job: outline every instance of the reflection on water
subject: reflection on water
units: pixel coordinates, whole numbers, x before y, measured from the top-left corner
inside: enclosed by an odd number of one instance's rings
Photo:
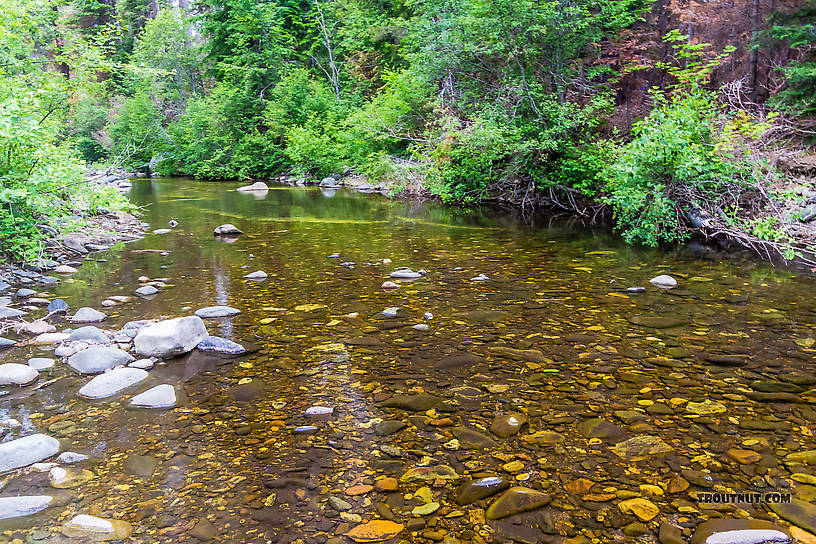
[[[137,180],[131,194],[154,230],[178,220],[174,230],[90,257],[73,280],[55,289],[74,308],[99,305],[109,295],[132,295],[140,277],[165,278],[168,287],[151,299],[138,299],[106,309],[105,327],[119,329],[129,320],[187,315],[203,306],[230,305],[243,311],[237,317],[208,321],[209,332],[249,345],[251,355],[226,360],[196,352],[155,366],[146,385],[111,401],[87,402],[74,394],[84,380],[59,363],[46,379],[62,378],[41,391],[19,390],[0,400],[0,414],[64,440],[64,448],[92,455],[83,465],[97,476],[77,488],[61,490],[58,506],[7,525],[6,537],[59,543],[59,526],[77,512],[130,521],[135,542],[349,542],[343,534],[371,520],[390,520],[403,528],[393,542],[571,542],[655,541],[664,524],[690,534],[702,520],[715,517],[770,518],[758,505],[705,506],[694,499],[702,490],[786,490],[809,502],[816,496],[815,457],[812,432],[816,414],[812,280],[750,259],[718,259],[706,248],[650,252],[624,246],[608,233],[583,229],[573,222],[540,218],[530,227],[494,210],[454,210],[429,203],[406,203],[341,191],[280,187],[258,195],[235,192],[232,185],[195,183],[188,180]],[[516,489],[479,499],[458,487],[469,479],[496,476],[549,496],[545,505],[526,512]],[[178,384],[180,407],[153,413],[126,409],[128,396],[161,382]],[[2,493],[53,494],[46,472],[12,476]],[[380,286],[400,266],[426,270],[428,275],[389,292]],[[229,245],[213,238],[213,227],[233,222],[244,234]],[[681,284],[668,292],[650,286],[649,278],[671,273]],[[43,351],[30,346],[0,357],[20,362]],[[332,415],[305,416],[313,405],[334,408]],[[262,283],[242,279],[257,269],[269,274]],[[630,286],[647,287],[643,294],[626,293]],[[392,306],[400,309],[394,317],[381,314]],[[489,281],[468,281],[480,273]]]

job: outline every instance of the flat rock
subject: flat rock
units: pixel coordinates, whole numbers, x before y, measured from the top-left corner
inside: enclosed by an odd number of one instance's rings
[[[111,342],[111,339],[101,330],[94,326],[90,325],[74,329],[76,330],[71,331],[69,338],[72,341],[78,341],[102,344],[107,344]]]
[[[435,396],[427,394],[416,394],[414,395],[396,395],[380,403],[381,407],[404,409],[402,410],[419,412],[429,410],[433,408],[442,400]]]
[[[494,355],[507,358],[513,360],[524,362],[528,362],[528,361],[546,364],[551,362],[540,350],[532,349],[518,349],[505,346],[492,346],[487,349]]]
[[[394,434],[407,427],[407,425],[405,422],[397,420],[386,420],[376,424],[375,429],[376,434],[382,436],[388,436]]]
[[[510,487],[510,483],[499,477],[484,477],[465,482],[459,489],[456,496],[456,503],[459,505],[466,505],[485,498],[489,497]]]
[[[379,542],[391,539],[398,535],[404,530],[405,526],[395,522],[387,520],[372,520],[364,524],[356,526],[344,535],[357,543]]]
[[[525,487],[512,487],[499,497],[488,509],[486,513],[486,518],[490,520],[502,519],[512,515],[533,510],[544,506],[550,502],[550,496],[544,493]]]
[[[195,315],[202,318],[217,318],[233,316],[241,313],[240,310],[227,306],[210,306],[212,307],[207,307],[196,310]]]
[[[746,519],[712,519],[699,525],[692,536],[689,544],[781,544],[791,542],[791,538],[779,527],[769,521]]]
[[[70,335],[66,333],[57,332],[55,333],[47,333],[37,336],[34,340],[34,344],[39,345],[44,345],[60,343],[69,339]]]
[[[16,345],[16,341],[7,338],[1,337],[0,338],[0,349],[3,348],[8,348],[12,347]]]
[[[43,334],[56,332],[56,327],[50,323],[46,321],[42,320],[36,320],[32,322],[27,324],[22,328],[22,332],[29,335],[36,336]]]
[[[95,377],[81,388],[79,389],[78,394],[83,397],[91,399],[96,399],[105,398],[116,394],[127,388],[132,386],[142,381],[147,378],[148,374],[145,370],[129,367],[118,367]]]
[[[60,265],[54,268],[53,272],[60,274],[74,274],[78,272],[77,269],[68,265]]]
[[[68,365],[77,371],[83,374],[97,374],[121,365],[125,365],[133,361],[134,357],[128,353],[117,348],[101,346],[91,346],[68,357]]]
[[[128,538],[132,534],[133,529],[130,523],[121,520],[105,519],[93,516],[81,514],[73,517],[71,520],[62,526],[62,533],[69,538],[80,538],[91,541],[123,540]]]
[[[403,279],[408,280],[417,279],[423,277],[421,273],[415,272],[410,269],[400,269],[391,273],[390,277],[397,279]]]
[[[783,519],[796,526],[812,533],[816,533],[816,505],[799,499],[793,498],[790,503],[768,503],[771,510]]]
[[[632,514],[642,521],[649,521],[658,515],[660,511],[657,505],[646,499],[641,497],[621,501],[618,505],[619,510],[624,514]]]
[[[28,365],[38,371],[47,370],[53,368],[55,364],[55,360],[50,358],[32,358],[27,361]]]
[[[6,307],[0,307],[0,319],[14,319],[19,318],[25,316],[27,312],[20,310],[12,308]]]
[[[48,507],[54,501],[52,496],[36,495],[33,496],[0,497],[0,520],[26,516],[34,514]]]
[[[254,192],[258,191],[259,192],[268,191],[269,187],[263,182],[259,181],[254,183],[250,185],[240,187],[236,189],[236,191],[243,192]]]
[[[26,466],[39,462],[58,453],[60,446],[57,440],[45,434],[34,434],[0,444],[0,473]]]
[[[201,351],[217,353],[229,356],[237,356],[246,353],[246,349],[242,345],[227,339],[215,336],[208,336],[197,345],[196,348]]]
[[[686,324],[686,321],[675,317],[654,315],[634,315],[629,318],[630,323],[643,327],[659,329],[667,329],[681,326]]]
[[[614,453],[623,459],[629,461],[637,461],[646,459],[653,456],[663,456],[673,451],[673,448],[658,437],[647,435],[633,437],[627,441],[620,442],[611,448]]]
[[[593,418],[582,422],[578,424],[577,429],[580,435],[586,438],[597,438],[615,442],[619,442],[627,438],[627,432],[619,427],[601,418]]]
[[[141,408],[148,408],[157,409],[174,407],[176,404],[176,397],[175,388],[169,384],[163,384],[154,387],[133,397],[130,402],[130,406]]]
[[[89,307],[85,307],[78,309],[71,319],[71,323],[84,323],[99,322],[106,319],[107,315],[99,311]]]
[[[488,436],[476,430],[463,426],[456,426],[451,429],[452,433],[460,442],[464,450],[465,449],[472,449],[477,450],[493,448],[496,446],[496,442]]]
[[[451,467],[447,465],[442,464],[426,467],[419,467],[411,468],[400,477],[400,481],[404,483],[408,483],[416,481],[454,480],[459,477],[455,470]]]
[[[21,386],[30,384],[37,379],[39,375],[38,371],[30,366],[17,363],[0,364],[0,385],[14,385]]]
[[[203,340],[208,337],[206,327],[199,316],[188,316],[162,321],[147,326],[140,329],[134,340],[134,347],[137,354],[150,357],[170,357],[189,352],[193,349]]]
[[[96,477],[94,473],[89,470],[72,467],[53,467],[49,472],[49,484],[56,489],[69,489],[79,487]]]

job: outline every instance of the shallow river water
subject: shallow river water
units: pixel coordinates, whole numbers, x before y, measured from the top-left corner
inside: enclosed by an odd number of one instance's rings
[[[52,495],[55,505],[33,516],[0,521],[0,542],[75,542],[61,533],[62,524],[79,513],[129,522],[129,542],[338,543],[377,541],[416,543],[518,542],[523,543],[688,542],[706,542],[701,523],[714,518],[766,519],[805,542],[816,528],[816,383],[813,278],[750,259],[721,259],[704,251],[647,252],[622,246],[613,236],[539,218],[531,228],[497,212],[453,210],[343,191],[277,187],[264,194],[241,194],[231,184],[205,184],[182,180],[136,180],[130,195],[154,230],[178,220],[172,231],[89,256],[76,274],[47,293],[65,299],[72,310],[89,305],[109,315],[98,327],[118,331],[129,321],[184,316],[204,306],[229,305],[242,312],[234,317],[205,320],[210,333],[247,345],[250,354],[224,359],[198,352],[156,363],[147,380],[115,397],[93,402],[76,396],[87,380],[60,361],[37,382],[60,379],[47,387],[13,388],[0,401],[0,419],[13,418],[23,423],[3,440],[39,432],[59,438],[63,449],[91,456],[71,469],[89,471],[75,487],[54,490],[48,473],[24,470],[3,475],[0,496]],[[179,406],[165,411],[129,408],[128,398],[162,382],[175,385]],[[778,492],[789,504],[705,503],[700,493]],[[109,295],[132,296],[142,275],[166,283],[156,296],[100,307]],[[47,347],[28,346],[0,352],[0,363],[52,356]],[[212,236],[214,226],[234,223],[244,234],[229,244]],[[412,282],[388,277],[400,266],[428,272]],[[659,274],[671,274],[680,284],[667,291],[648,282]],[[269,274],[263,282],[242,278],[257,269]],[[313,407],[333,408],[329,415],[305,415]],[[382,289],[385,280],[401,284],[394,290]],[[744,522],[738,528],[773,529]]]

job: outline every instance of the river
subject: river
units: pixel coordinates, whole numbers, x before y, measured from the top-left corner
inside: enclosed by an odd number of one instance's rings
[[[12,388],[0,401],[0,416],[22,422],[4,440],[42,431],[61,440],[62,448],[90,456],[70,469],[83,476],[74,488],[53,489],[47,470],[8,473],[0,495],[53,495],[57,505],[31,516],[0,522],[0,542],[73,542],[59,528],[78,513],[128,521],[131,542],[344,543],[394,535],[388,542],[423,543],[515,542],[530,543],[682,542],[709,518],[773,519],[780,527],[816,525],[816,477],[814,327],[814,279],[747,257],[724,258],[706,249],[648,250],[626,247],[606,231],[594,232],[567,221],[536,218],[531,226],[496,211],[454,209],[338,190],[277,186],[265,193],[234,192],[235,184],[198,183],[182,179],[134,180],[131,197],[153,229],[174,228],[88,257],[76,273],[50,291],[74,309],[89,305],[109,315],[98,327],[118,331],[129,321],[185,316],[202,307],[226,304],[242,312],[232,317],[205,320],[210,333],[246,345],[250,353],[233,359],[196,352],[157,363],[145,381],[112,398],[89,402],[76,392],[88,379],[59,362],[38,381],[61,379],[45,388]],[[788,492],[811,507],[775,506],[782,522],[763,504],[705,504],[697,492]],[[173,384],[179,405],[166,411],[129,408],[128,398],[158,384]],[[32,345],[0,353],[0,362],[24,362],[31,357],[53,357],[53,347]],[[133,296],[142,276],[159,281],[159,294],[146,298]],[[214,227],[231,222],[244,233],[229,241],[212,236]],[[401,266],[426,272],[413,282],[389,277]],[[657,288],[649,280],[664,273],[678,279],[674,289]],[[132,298],[107,308],[100,303],[116,294]],[[262,282],[243,278],[258,269],[268,274]],[[314,406],[332,409],[328,415],[305,415]]]

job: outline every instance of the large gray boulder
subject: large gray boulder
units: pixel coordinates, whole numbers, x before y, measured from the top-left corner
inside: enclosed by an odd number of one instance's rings
[[[149,357],[171,357],[189,352],[208,336],[207,330],[201,318],[197,316],[188,316],[158,322],[140,329],[134,340],[134,346],[136,353]]]
[[[59,442],[55,439],[44,434],[35,434],[0,444],[0,473],[9,471],[18,468],[30,465],[57,454],[59,451]]]
[[[92,346],[76,353],[72,355],[68,358],[68,365],[83,374],[97,374],[113,368],[117,366],[125,365],[135,359],[128,353],[117,348],[100,346]]]
[[[116,394],[127,388],[132,386],[142,381],[147,378],[148,374],[145,370],[129,367],[119,367],[95,377],[81,388],[79,389],[78,394],[83,397],[93,399],[105,398]]]

